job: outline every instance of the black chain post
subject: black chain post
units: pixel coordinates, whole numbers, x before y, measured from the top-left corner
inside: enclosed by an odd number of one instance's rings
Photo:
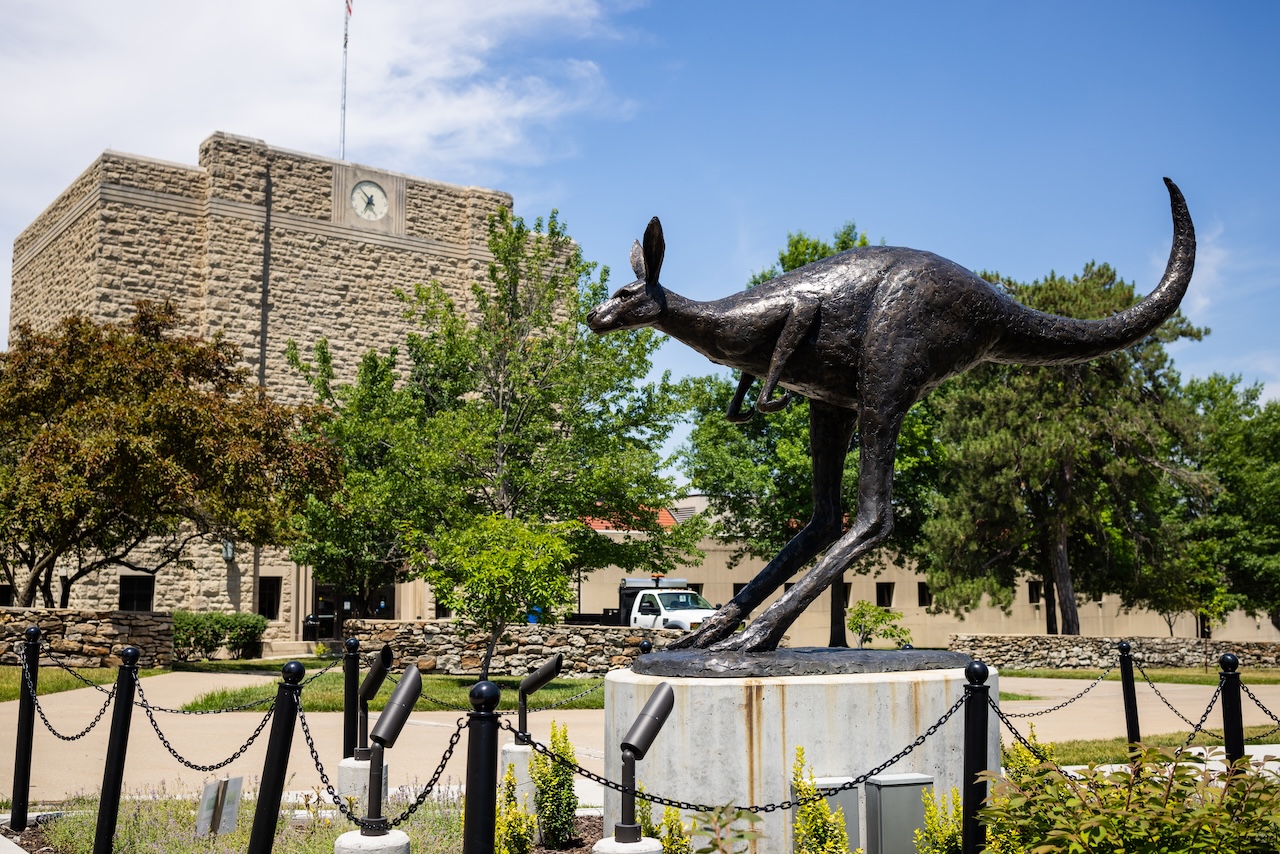
[[[1130,754],[1134,754],[1138,750],[1141,740],[1131,646],[1127,641],[1121,641],[1118,645],[1123,699],[1125,714],[1126,728]]]
[[[94,854],[111,854],[122,792],[123,777],[137,678],[137,664],[141,653],[136,647],[128,646],[121,653],[121,663],[116,683],[115,700],[102,785],[93,850]]]
[[[343,741],[343,759],[354,756],[357,740],[359,709],[358,697],[360,660],[359,655],[360,641],[356,638],[352,637],[345,640],[344,668]]]
[[[965,688],[965,723],[962,802],[962,854],[978,854],[986,848],[985,827],[980,823],[978,814],[986,798],[987,784],[978,778],[979,774],[987,769],[988,717],[989,687],[985,684],[990,671],[983,662],[974,660],[965,667],[965,676],[969,683]]]
[[[1245,755],[1240,688],[1239,660],[1234,654],[1224,653],[1219,660],[1221,670],[1220,679],[1223,725],[1224,747],[1228,764],[1234,763]]]
[[[500,700],[500,688],[492,682],[482,680],[471,689],[469,699],[474,711],[469,713],[468,748],[463,838],[463,854],[494,854],[495,842],[497,793],[498,737],[501,718],[494,712]]]
[[[22,831],[27,827],[31,765],[37,688],[39,668],[39,644],[41,632],[37,626],[31,626],[25,630],[22,658],[22,666],[25,672],[20,689],[20,695],[13,781],[10,825],[13,830]]]
[[[279,686],[274,707],[275,712],[269,737],[259,789],[258,798],[247,854],[270,854],[274,843],[275,831],[286,779],[288,760],[300,702],[301,682],[305,672],[303,665],[296,661],[291,661],[282,667],[282,681]]]

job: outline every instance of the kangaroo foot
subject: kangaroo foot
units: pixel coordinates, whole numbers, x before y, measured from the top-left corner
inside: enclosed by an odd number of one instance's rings
[[[717,641],[733,633],[742,620],[741,614],[729,603],[716,613],[702,622],[699,628],[679,638],[667,645],[665,649],[705,649]]]
[[[772,620],[768,620],[763,615],[747,626],[744,631],[729,636],[708,647],[713,652],[767,652],[776,649],[785,632],[786,626],[775,627]]]
[[[757,400],[756,408],[763,413],[771,413],[783,410],[789,403],[791,399],[791,393],[787,392],[777,398]]]
[[[730,407],[725,416],[727,421],[731,423],[738,424],[745,423],[751,420],[754,414],[754,409],[749,409],[743,410],[737,407]]]

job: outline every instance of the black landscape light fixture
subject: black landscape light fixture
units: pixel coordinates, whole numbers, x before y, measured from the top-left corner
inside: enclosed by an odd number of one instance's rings
[[[399,683],[386,704],[383,711],[369,736],[370,742],[369,793],[368,814],[365,822],[361,827],[361,836],[383,836],[389,831],[389,825],[382,815],[382,781],[384,749],[393,747],[421,694],[422,686],[421,676],[415,665],[406,669]]]
[[[384,645],[371,665],[368,673],[360,686],[357,694],[359,707],[358,716],[359,725],[357,745],[353,755],[357,760],[366,761],[370,759],[368,727],[369,703],[377,694],[384,682],[393,658],[393,652],[390,645]]]
[[[643,759],[671,712],[674,704],[674,693],[669,683],[663,682],[657,686],[624,738],[621,745],[622,759],[622,798],[621,821],[615,825],[614,841],[622,843],[641,842],[641,829],[635,820],[636,780],[635,764],[637,759]]]
[[[527,697],[539,690],[560,674],[563,663],[563,653],[557,653],[554,657],[548,660],[538,668],[523,679],[519,685],[518,702],[518,732],[516,736],[516,744],[529,744],[527,721]]]

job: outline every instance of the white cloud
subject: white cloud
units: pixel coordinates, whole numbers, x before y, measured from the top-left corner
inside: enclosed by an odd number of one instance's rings
[[[218,130],[260,138],[280,147],[338,156],[344,0],[230,0],[201,4],[140,0],[111,4],[88,0],[52,3],[0,0],[5,26],[0,32],[0,75],[10,82],[0,95],[7,133],[0,137],[6,192],[0,199],[0,233],[6,245],[106,148],[194,164],[199,141]],[[417,174],[471,177],[498,163],[530,164],[565,153],[544,131],[576,113],[621,114],[598,67],[572,56],[574,40],[615,37],[598,0],[494,0],[482,3],[353,0],[348,67],[346,158]],[[0,270],[0,317],[8,318],[9,251]]]
[[[1195,269],[1190,287],[1181,307],[1185,315],[1195,324],[1204,326],[1211,315],[1214,306],[1224,295],[1233,265],[1234,259],[1224,240],[1225,229],[1222,223],[1215,222],[1197,231]],[[1156,272],[1153,280],[1162,275],[1167,261],[1167,249],[1163,253],[1153,252],[1150,258],[1150,267]]]

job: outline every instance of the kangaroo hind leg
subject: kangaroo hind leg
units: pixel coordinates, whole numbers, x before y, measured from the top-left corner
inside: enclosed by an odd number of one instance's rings
[[[757,409],[763,413],[777,412],[785,408],[791,398],[789,391],[776,399],[772,397],[787,361],[806,337],[818,314],[819,300],[811,297],[807,299],[797,297],[790,309],[782,330],[778,335],[768,372],[764,379],[756,404]]]
[[[893,527],[892,481],[896,442],[907,407],[890,407],[888,413],[869,410],[865,403],[859,420],[860,462],[857,510],[852,528],[837,540],[817,564],[740,633],[728,637],[711,647],[715,651],[763,652],[775,649],[786,631],[805,609],[857,559],[882,543],[889,535]]]

